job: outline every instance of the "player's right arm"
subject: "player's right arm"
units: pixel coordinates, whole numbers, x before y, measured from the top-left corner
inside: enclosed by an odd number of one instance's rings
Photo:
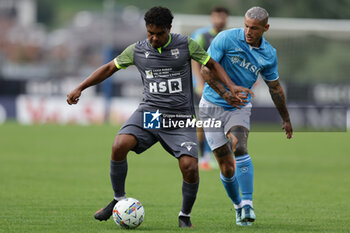
[[[293,130],[289,114],[286,103],[286,99],[285,96],[284,91],[278,79],[277,79],[273,81],[269,81],[265,80],[265,81],[268,86],[271,97],[283,121],[282,129],[285,130],[287,138],[289,139],[293,137]]]
[[[89,87],[100,83],[112,75],[120,69],[124,69],[129,66],[133,64],[133,57],[136,44],[132,44],[125,49],[121,54],[112,61],[100,67],[96,70],[89,76],[76,88],[67,95],[67,102],[69,105],[73,104],[77,104],[81,95],[82,91]]]
[[[77,104],[81,95],[82,91],[91,86],[93,86],[100,83],[109,77],[117,71],[119,70],[116,66],[113,60],[110,62],[100,67],[96,70],[89,76],[77,87],[67,95],[67,102],[69,105],[73,104]]]

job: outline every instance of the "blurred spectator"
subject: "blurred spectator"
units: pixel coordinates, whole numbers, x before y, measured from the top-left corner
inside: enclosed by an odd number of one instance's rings
[[[80,12],[77,14],[70,24],[65,27],[51,31],[48,31],[44,25],[37,23],[22,24],[17,16],[18,10],[14,7],[16,2],[12,1],[8,8],[4,9],[0,7],[0,50],[0,74],[4,79],[11,80],[59,80],[69,77],[83,77],[95,68],[103,63],[104,59],[102,52],[106,43],[101,35],[109,32],[110,44],[115,44],[117,50],[123,50],[130,41],[131,38],[136,41],[144,38],[145,35],[142,29],[143,24],[136,21],[142,22],[142,18],[138,18],[137,8],[133,8],[133,14],[134,26],[130,27],[125,21],[125,17],[130,13],[118,14],[114,11],[110,12],[112,17],[105,18],[102,13]],[[124,37],[127,33],[128,38]]]

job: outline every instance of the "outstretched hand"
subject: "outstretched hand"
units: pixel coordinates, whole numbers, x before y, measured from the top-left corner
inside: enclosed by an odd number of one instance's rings
[[[81,95],[81,91],[78,89],[76,89],[72,91],[67,95],[67,103],[70,104],[68,105],[77,104],[79,100],[79,98]]]
[[[287,139],[291,139],[293,136],[293,131],[292,126],[290,121],[284,121],[282,127],[282,129],[286,132],[287,138]]]

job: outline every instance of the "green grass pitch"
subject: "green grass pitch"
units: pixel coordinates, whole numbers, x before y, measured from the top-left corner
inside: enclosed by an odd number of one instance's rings
[[[264,232],[268,233],[279,232],[330,232],[335,233],[350,232],[350,132],[326,133],[306,133],[296,132],[292,140],[286,140],[283,132],[277,133],[252,132],[249,137],[248,147],[255,166],[254,206],[256,211],[257,219],[253,226],[241,228],[235,225],[233,207],[226,195],[219,179],[219,170],[200,171],[200,186],[196,202],[192,214],[193,229],[178,229],[177,224],[177,216],[181,206],[181,185],[182,179],[176,160],[162,149],[158,144],[141,155],[130,153],[128,158],[129,170],[126,187],[127,196],[137,198],[143,203],[145,210],[145,220],[140,227],[131,232]],[[109,178],[109,165],[111,146],[118,128],[110,125],[96,126],[68,126],[48,125],[22,126],[15,123],[4,123],[0,128],[0,232],[123,232],[111,219],[106,222],[98,222],[93,217],[94,212],[107,204],[112,198],[112,191]]]

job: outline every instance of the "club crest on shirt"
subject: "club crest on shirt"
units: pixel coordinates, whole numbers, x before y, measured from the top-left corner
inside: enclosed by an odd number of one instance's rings
[[[239,56],[232,56],[231,59],[232,63],[234,64],[238,63],[241,59]]]
[[[171,55],[175,56],[176,59],[179,58],[180,53],[179,50],[180,49],[175,48],[177,49],[171,49]]]

